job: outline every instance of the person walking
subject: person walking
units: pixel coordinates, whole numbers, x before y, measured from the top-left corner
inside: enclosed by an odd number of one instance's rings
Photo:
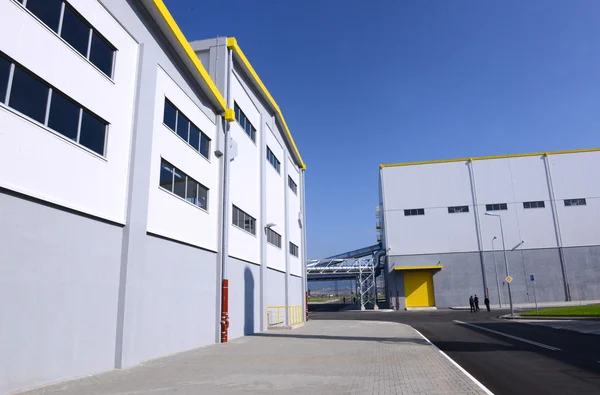
[[[484,302],[486,306],[488,312],[490,312],[490,301],[488,296],[487,295],[484,299]]]
[[[471,313],[475,312],[475,307],[473,295],[470,295],[469,299],[470,311]]]
[[[479,311],[480,310],[479,305],[479,299],[475,293],[474,300],[475,308],[475,312]]]

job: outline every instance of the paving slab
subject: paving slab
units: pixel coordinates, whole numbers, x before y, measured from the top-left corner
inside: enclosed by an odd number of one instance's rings
[[[98,395],[180,394],[311,394],[485,394],[485,390],[410,326],[391,322],[357,321],[310,321],[304,326],[294,330],[270,332],[236,339],[226,344],[209,346],[150,361],[132,368],[112,371],[31,391],[25,394]]]

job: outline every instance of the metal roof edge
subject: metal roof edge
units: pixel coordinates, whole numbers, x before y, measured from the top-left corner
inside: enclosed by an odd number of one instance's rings
[[[179,48],[175,48],[182,50],[184,54],[178,53],[186,65],[194,72],[200,75],[202,83],[201,88],[221,112],[226,111],[227,107],[225,99],[220,92],[197,56],[183,33],[175,21],[172,15],[162,0],[141,0],[141,2],[158,24],[165,35],[169,38],[169,36],[165,30],[169,30],[173,39]],[[157,16],[161,19],[158,20]]]
[[[469,158],[460,158],[440,160],[409,162],[386,164],[379,164],[380,169],[388,167],[394,167],[407,166],[431,164],[458,162],[475,161],[479,160],[500,159],[535,156],[569,154],[577,153],[594,152],[600,151],[600,148],[590,148],[586,149],[564,150],[557,151],[516,154],[489,156],[485,156]]]
[[[233,37],[227,37],[227,47],[230,48],[238,59],[246,69],[247,73],[251,76],[252,81],[257,89],[261,92],[266,100],[271,106],[275,113],[278,120],[283,127],[287,135],[289,142],[300,165],[301,170],[306,170],[306,166],[297,147],[283,115],[278,105],[262,81],[245,55],[238,44],[236,39]]]

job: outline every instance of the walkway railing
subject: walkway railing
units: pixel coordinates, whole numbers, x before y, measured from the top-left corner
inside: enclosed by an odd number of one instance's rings
[[[267,328],[281,328],[293,326],[303,322],[303,312],[302,305],[295,305],[293,306],[267,306],[266,310]]]

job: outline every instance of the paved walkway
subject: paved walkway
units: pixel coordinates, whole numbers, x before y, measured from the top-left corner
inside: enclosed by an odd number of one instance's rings
[[[113,371],[28,392],[30,394],[113,394],[246,394],[345,394],[481,394],[486,393],[436,348],[426,341],[411,326],[395,323],[363,321],[310,321],[305,326],[292,331],[273,331],[263,334],[237,339],[225,345],[213,345],[151,361],[130,369]]]

